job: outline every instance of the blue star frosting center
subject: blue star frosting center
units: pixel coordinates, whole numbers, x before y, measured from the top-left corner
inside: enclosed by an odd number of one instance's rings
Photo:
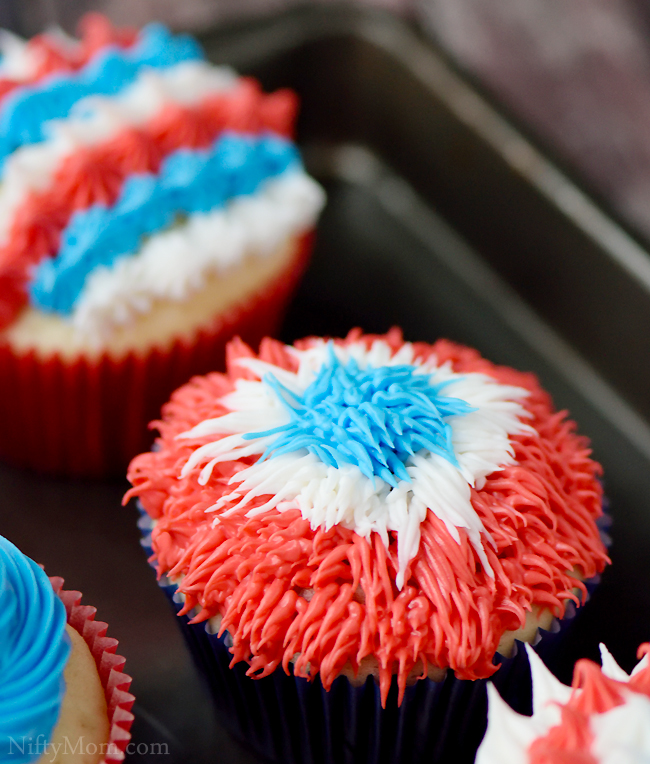
[[[360,368],[353,358],[344,365],[339,361],[330,345],[328,359],[321,367],[315,379],[301,395],[289,390],[272,374],[264,375],[264,380],[284,406],[290,417],[288,423],[266,431],[245,434],[245,440],[277,435],[259,461],[306,449],[328,466],[339,468],[346,464],[357,465],[362,473],[372,480],[376,476],[396,488],[398,480],[411,481],[404,464],[409,456],[425,449],[446,459],[454,466],[458,465],[452,442],[452,428],[447,420],[477,410],[460,399],[442,395],[442,390],[454,380],[433,383],[431,374],[424,373],[413,365],[402,365]]]

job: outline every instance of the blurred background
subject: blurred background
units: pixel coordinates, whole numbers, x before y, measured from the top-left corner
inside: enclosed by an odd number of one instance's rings
[[[514,120],[535,136],[552,155],[644,238],[650,238],[650,2],[645,0],[430,0],[356,0],[358,5],[380,7],[411,20],[453,57],[456,63],[497,99]],[[270,15],[294,5],[334,4],[333,0],[138,0],[0,0],[0,25],[29,36],[55,23],[72,33],[80,16],[88,10],[102,10],[116,23],[139,25],[155,18],[175,28],[200,32],[218,25],[228,25]]]

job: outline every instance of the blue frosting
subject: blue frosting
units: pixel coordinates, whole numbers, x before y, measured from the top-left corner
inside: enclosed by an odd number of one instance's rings
[[[89,273],[99,266],[111,266],[119,257],[136,253],[141,245],[143,237],[173,225],[177,215],[206,212],[222,206],[232,197],[253,194],[264,180],[279,175],[300,161],[295,146],[286,140],[272,135],[251,137],[235,134],[224,134],[207,150],[182,149],[168,156],[162,164],[158,175],[144,174],[131,176],[124,185],[119,198],[113,207],[97,205],[75,214],[62,234],[60,250],[55,258],[42,260],[33,272],[29,290],[31,303],[43,311],[53,311],[66,315],[71,312]]]
[[[32,85],[20,87],[11,93],[4,102],[0,114],[0,164],[21,145],[39,142],[46,138],[46,122],[53,119],[66,117],[79,100],[90,95],[114,95],[134,81],[140,69],[144,67],[167,68],[183,61],[203,58],[203,52],[198,43],[188,35],[174,36],[161,24],[151,24],[143,29],[138,42],[129,49],[109,47],[99,53],[80,70],[73,74],[55,75]]]
[[[243,435],[247,439],[278,435],[259,461],[306,448],[328,466],[339,468],[345,463],[357,465],[363,474],[370,478],[377,476],[395,487],[398,480],[411,481],[403,463],[409,456],[423,449],[438,454],[458,466],[451,439],[452,431],[446,418],[468,414],[475,410],[461,399],[442,396],[441,392],[450,382],[432,384],[430,375],[415,372],[417,367],[410,365],[359,368],[353,358],[344,366],[336,357],[331,344],[329,359],[321,368],[316,378],[301,396],[286,389],[272,374],[265,375],[264,382],[271,387],[290,414],[290,423],[271,430]]]
[[[58,718],[65,687],[63,672],[70,652],[70,644],[65,632],[66,616],[64,605],[54,592],[48,578],[42,569],[4,538],[0,536],[0,762],[23,764],[37,760],[44,752],[44,745],[49,741]]]

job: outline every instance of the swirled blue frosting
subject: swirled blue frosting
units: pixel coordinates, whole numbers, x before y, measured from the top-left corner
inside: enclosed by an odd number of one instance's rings
[[[111,266],[120,256],[136,254],[144,237],[172,225],[178,215],[206,212],[222,206],[233,197],[253,194],[263,181],[279,175],[300,162],[296,147],[286,140],[270,134],[254,137],[228,133],[220,136],[209,150],[178,150],[164,160],[157,175],[147,174],[134,175],[127,180],[115,205],[111,207],[97,205],[75,214],[62,234],[60,248],[56,257],[42,260],[33,272],[29,286],[30,303],[42,310],[69,315],[89,273],[99,266]]]
[[[54,592],[44,571],[6,539],[0,536],[0,762],[23,764],[37,760],[44,752],[43,746],[49,741],[58,718],[65,689],[63,673],[70,651],[70,644],[65,632],[66,616],[64,605]]]
[[[199,44],[189,35],[174,36],[161,24],[150,24],[142,30],[139,40],[129,49],[110,47],[102,50],[81,69],[73,74],[55,75],[33,84],[17,88],[3,102],[0,114],[0,167],[11,153],[21,145],[41,142],[46,136],[46,121],[66,117],[77,102],[90,95],[115,95],[134,81],[139,71],[144,67],[167,68],[186,60],[203,59],[203,53]]]
[[[275,439],[262,456],[259,461],[303,449],[308,450],[329,466],[340,468],[344,463],[357,465],[363,474],[370,478],[378,476],[394,487],[399,480],[411,482],[404,463],[409,456],[424,448],[458,466],[452,442],[452,431],[447,419],[453,416],[463,416],[475,410],[463,400],[443,395],[442,391],[450,382],[432,383],[430,375],[419,373],[416,366],[404,365],[360,368],[353,358],[344,365],[339,361],[330,345],[330,359],[321,367],[315,379],[300,396],[287,389],[270,373],[263,380],[271,388],[290,415],[289,423],[268,431],[245,434],[244,440],[276,435]]]

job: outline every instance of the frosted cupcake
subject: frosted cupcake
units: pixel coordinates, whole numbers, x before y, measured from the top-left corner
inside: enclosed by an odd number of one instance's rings
[[[0,537],[0,752],[0,760],[19,764],[35,762],[65,762],[69,764],[87,764],[121,762],[130,737],[132,696],[127,692],[131,679],[120,671],[125,660],[114,654],[117,641],[105,637],[106,624],[94,621],[94,609],[80,606],[78,592],[61,591],[62,579],[49,579],[42,569],[4,538]]]
[[[305,174],[291,136],[296,110],[295,96],[286,90],[265,96],[256,82],[205,62],[199,43],[187,36],[174,36],[158,24],[136,31],[114,30],[102,17],[91,16],[81,40],[43,36],[27,42],[5,37],[0,85],[0,171],[0,400],[7,401],[0,410],[0,456],[52,472],[98,475],[122,470],[131,456],[149,445],[146,426],[175,387],[192,375],[221,366],[225,343],[235,332],[253,342],[276,329],[290,295],[305,266],[312,229],[324,200],[321,189]]]
[[[529,717],[517,714],[502,699],[493,687],[489,688],[489,719],[487,733],[477,755],[476,764],[549,764],[560,761],[569,764],[639,764],[650,759],[650,667],[648,656],[650,645],[645,644],[639,649],[640,661],[630,675],[621,669],[605,647],[601,645],[602,669],[591,661],[581,660],[575,666],[573,687],[564,686],[550,672],[532,650],[528,650],[533,684],[533,716]]]
[[[236,721],[239,735],[277,761],[299,761],[308,754],[318,761],[416,761],[426,755],[437,762],[454,751],[458,761],[472,760],[479,738],[463,731],[482,704],[483,679],[496,673],[495,655],[511,656],[515,637],[535,641],[539,627],[563,617],[567,602],[582,603],[586,581],[601,571],[608,560],[595,522],[601,514],[600,470],[573,424],[557,412],[533,376],[490,364],[475,351],[442,340],[433,345],[405,343],[397,329],[384,336],[365,336],[355,330],[344,340],[307,339],[291,347],[265,339],[257,356],[241,341],[229,345],[227,372],[196,379],[176,392],[164,409],[155,450],[133,459],[128,476],[150,520],[152,559],[182,614],[188,639],[217,697],[247,698]]]

